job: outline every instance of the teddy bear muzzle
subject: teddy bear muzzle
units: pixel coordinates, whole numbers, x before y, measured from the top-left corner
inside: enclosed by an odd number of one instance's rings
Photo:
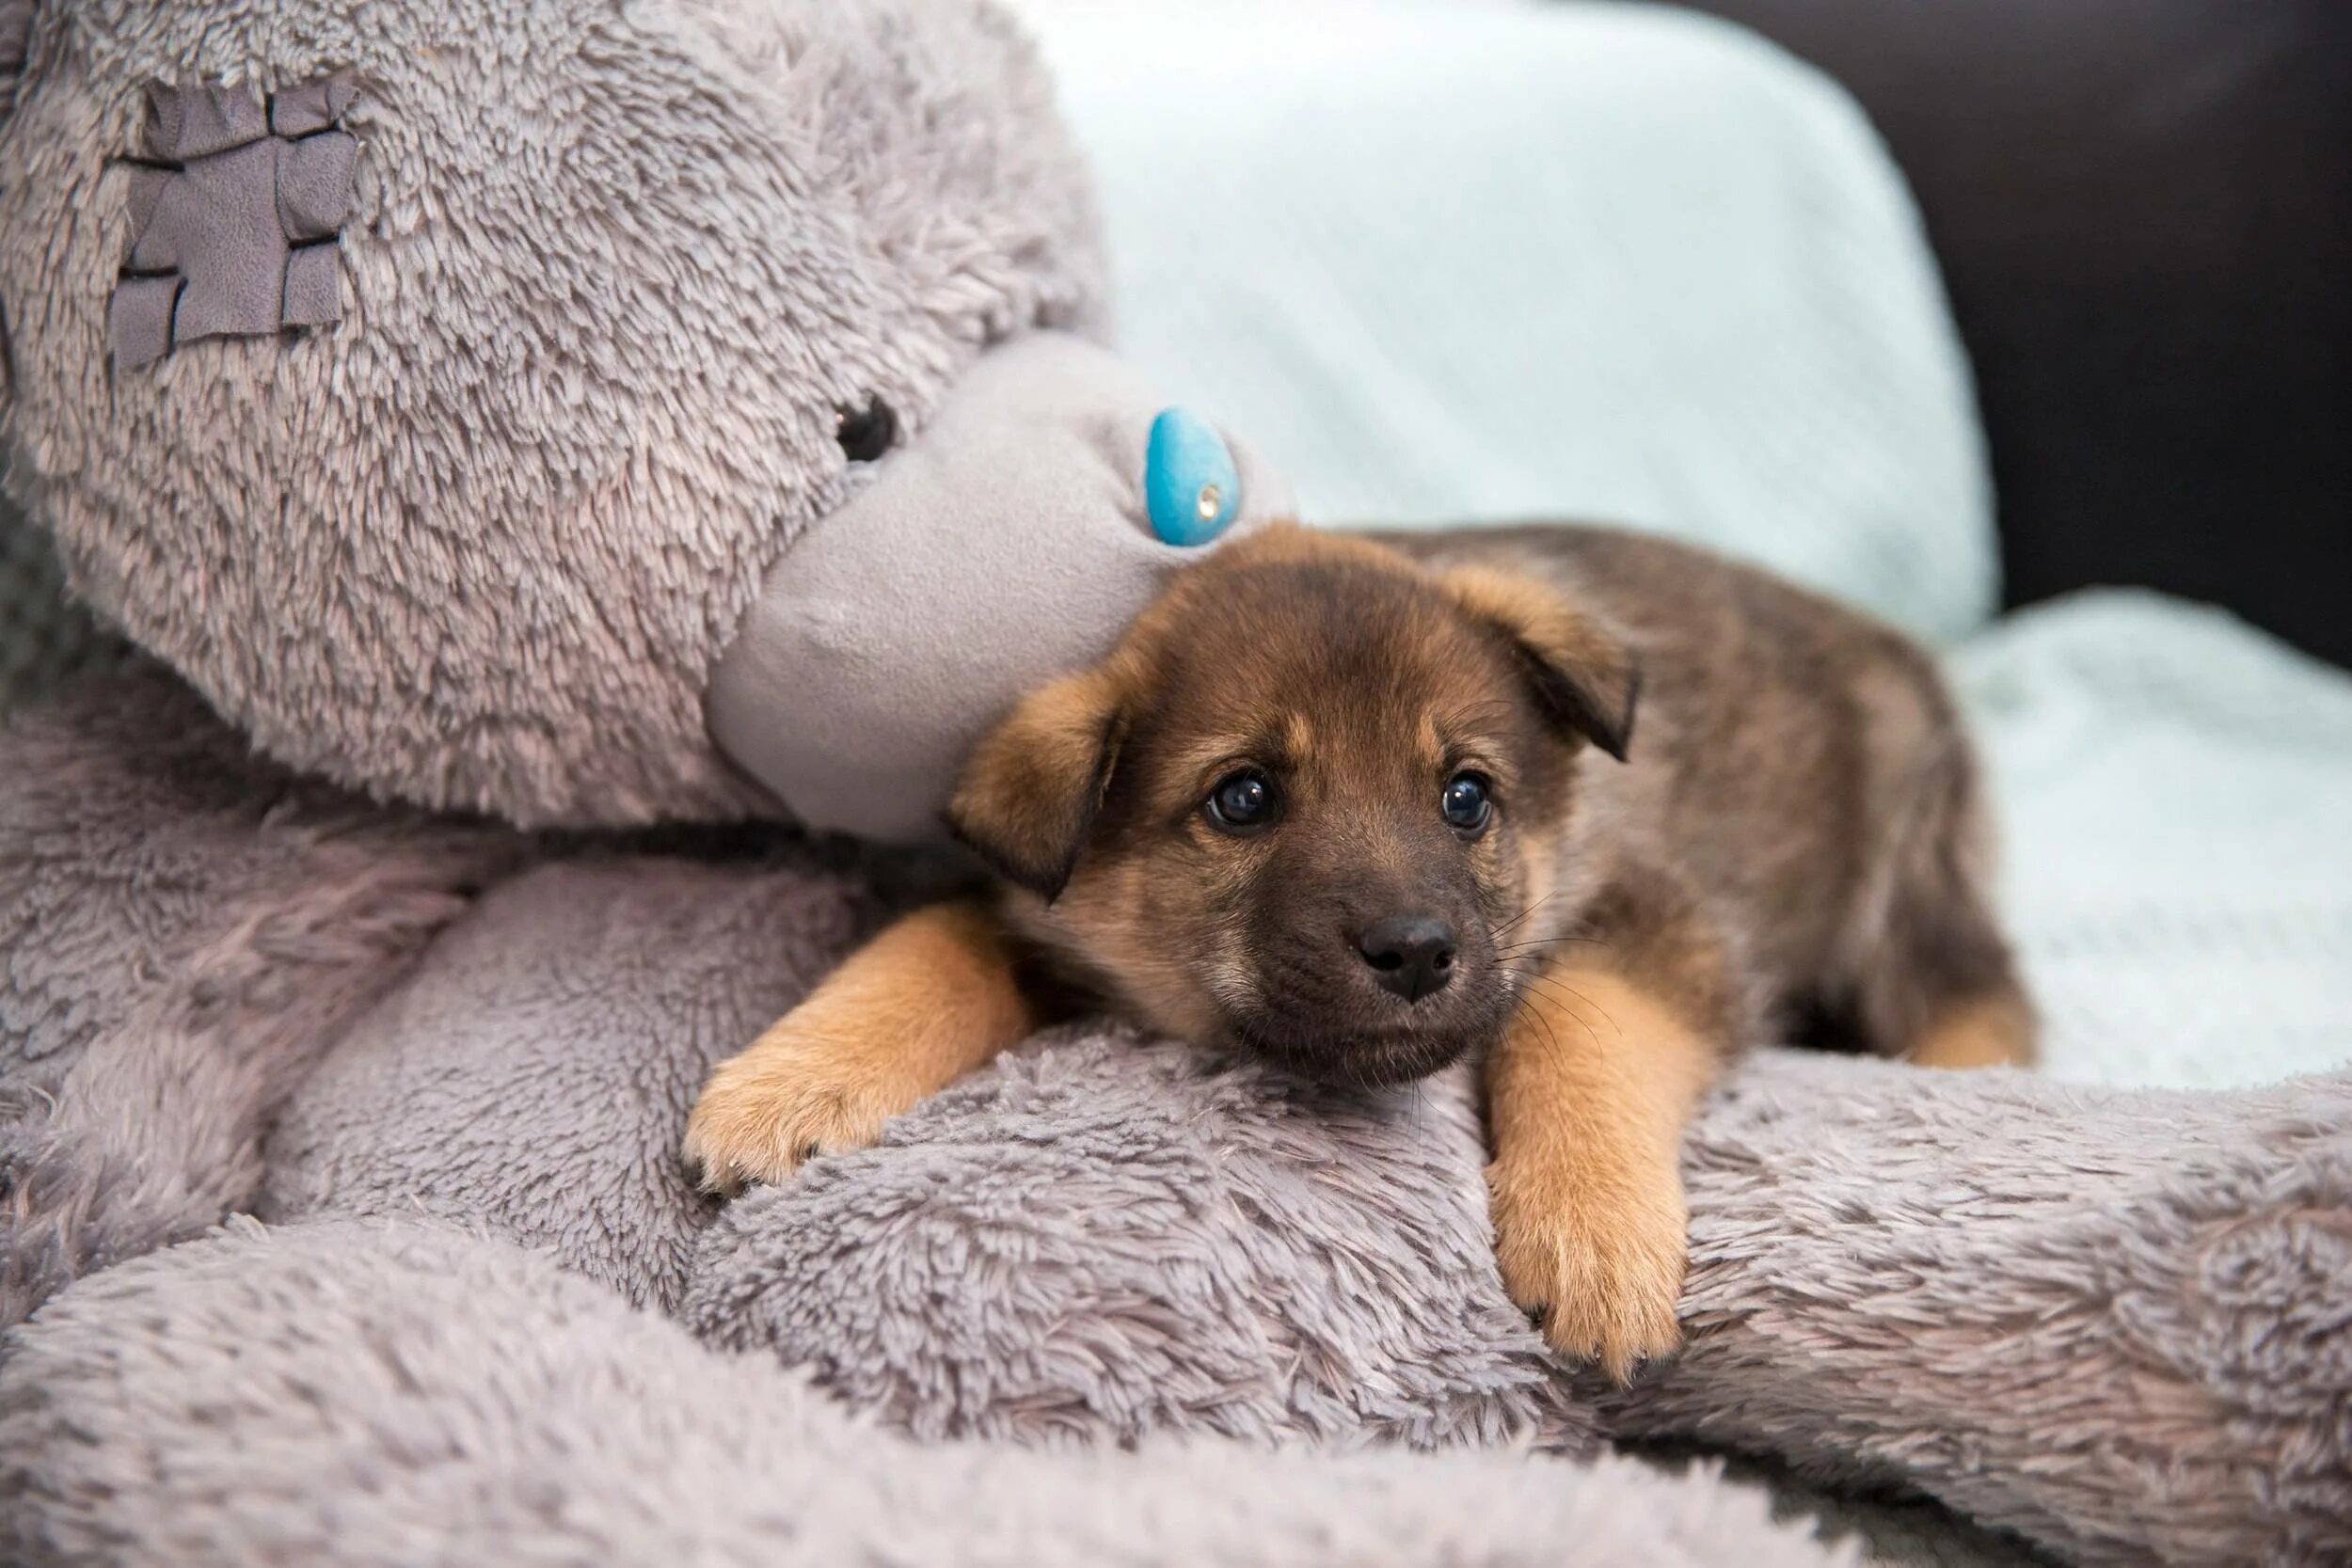
[[[719,659],[705,696],[706,725],[717,748],[804,825],[896,844],[936,841],[956,771],[979,735],[1026,690],[1099,659],[1171,572],[1225,539],[1293,512],[1288,488],[1242,443],[1192,411],[1170,406],[1136,370],[1103,348],[1073,336],[1047,330],[986,353],[954,387],[923,429],[874,464],[869,483],[782,555]]]

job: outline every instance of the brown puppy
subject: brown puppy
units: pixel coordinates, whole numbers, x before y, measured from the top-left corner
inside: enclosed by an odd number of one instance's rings
[[[1182,576],[1103,665],[1030,697],[976,751],[950,811],[956,830],[1006,880],[999,906],[943,905],[900,920],[708,1085],[686,1144],[714,1187],[781,1178],[809,1154],[868,1143],[885,1120],[987,1060],[1041,1022],[1041,988],[1015,979],[1024,958],[1161,1031],[1252,1052],[1311,1077],[1359,1084],[1403,1081],[1483,1052],[1491,1102],[1493,1212],[1503,1278],[1563,1351],[1597,1356],[1615,1374],[1675,1345],[1686,1220],[1676,1158],[1686,1120],[1724,1061],[1797,1008],[1842,1013],[1876,1050],[1948,1067],[2029,1060],[2033,1022],[1985,897],[1974,766],[1949,701],[1925,656],[1895,632],[1763,575],[1673,544],[1590,529],[1544,528],[1366,540],[1279,528],[1232,545]]]

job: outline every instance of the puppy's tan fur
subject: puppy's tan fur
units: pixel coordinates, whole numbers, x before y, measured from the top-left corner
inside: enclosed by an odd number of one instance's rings
[[[1875,1050],[1939,1066],[2027,1061],[2034,1024],[1983,894],[1985,835],[1972,762],[1947,698],[1924,655],[1888,629],[1758,573],[1670,544],[1589,529],[1545,528],[1370,540],[1278,528],[1227,546],[1181,576],[1101,665],[1031,696],[976,750],[950,816],[1005,881],[995,907],[948,906],[908,916],[713,1080],[689,1128],[688,1151],[715,1187],[783,1177],[806,1154],[870,1141],[882,1121],[1019,1039],[1039,1019],[1041,990],[1013,980],[1020,961],[1166,1032],[1255,1052],[1311,1076],[1373,1084],[1419,1075],[1468,1053],[1485,1056],[1492,1105],[1492,1208],[1504,1282],[1564,1352],[1597,1357],[1615,1374],[1675,1345],[1686,1223],[1677,1161],[1681,1130],[1724,1062],[1799,1012],[1838,1018]],[[1410,996],[1374,971],[1366,929],[1399,911],[1442,922],[1453,937],[1446,980]],[[1261,779],[1281,803],[1276,819],[1239,831],[1203,804],[1237,771]],[[1438,814],[1439,794],[1464,776],[1481,781],[1493,810],[1474,831]]]
[[[1487,1078],[1495,1159],[1487,1170],[1500,1267],[1515,1300],[1547,1311],[1546,1335],[1561,1349],[1598,1358],[1614,1376],[1627,1376],[1635,1359],[1670,1351],[1677,1341],[1675,1309],[1682,1276],[1686,1217],[1677,1163],[1681,1132],[1719,1066],[1719,1051],[1664,999],[1611,969],[1555,965],[1489,1060]]]
[[[778,1181],[809,1157],[866,1147],[878,1136],[884,1121],[946,1087],[1033,1030],[1038,1019],[1014,975],[1014,958],[988,910],[956,902],[918,911],[893,924],[841,966],[787,1017],[714,1071],[690,1121],[684,1152],[717,1188],[732,1189],[745,1180]]]

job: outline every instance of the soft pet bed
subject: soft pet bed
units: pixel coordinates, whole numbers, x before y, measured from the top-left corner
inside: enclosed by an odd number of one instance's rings
[[[2219,620],[2128,597],[2048,610],[1958,654],[2010,817],[2023,949],[2053,1023],[2053,1075],[1931,1076],[1893,1065],[1767,1052],[1733,1077],[1692,1134],[1691,1349],[1621,1391],[1554,1361],[1503,1296],[1488,1251],[1476,1109],[1459,1077],[1376,1096],[1321,1093],[1103,1025],[1056,1032],[894,1125],[882,1146],[720,1208],[696,1196],[674,1152],[700,1076],[809,987],[928,866],[765,825],[779,792],[821,819],[875,806],[831,786],[887,753],[919,771],[978,693],[1114,624],[1172,559],[1149,541],[1137,372],[1102,352],[1092,207],[1025,43],[988,8],[944,4],[604,7],[544,0],[527,8],[378,6],[363,35],[319,8],[33,7],[14,116],[0,132],[0,292],[12,336],[11,482],[82,593],[145,651],[135,666],[23,708],[0,740],[0,1537],[11,1563],[1856,1561],[1749,1485],[1612,1450],[1664,1445],[1756,1456],[1844,1495],[1919,1494],[2059,1559],[2094,1563],[2326,1561],[2352,1553],[2352,1079],[2249,1085],[2345,1057],[2344,784],[2352,778],[2352,690]],[[1982,610],[1992,560],[1962,375],[1906,207],[1862,127],[1820,84],[1738,37],[1672,18],[1490,7],[1455,33],[1425,12],[1373,9],[1317,71],[1359,71],[1351,113],[1530,103],[1513,147],[1590,219],[1528,233],[1527,271],[1455,291],[1436,265],[1335,277],[1307,318],[1297,260],[1171,330],[1311,204],[1198,203],[1241,230],[1160,291],[1127,286],[1146,368],[1281,454],[1309,507],[1357,504],[1358,443],[1420,468],[1407,513],[1587,506],[1749,549],[1930,631],[1958,634]],[[245,148],[349,135],[360,144],[338,237],[332,321],[141,313],[142,169],[185,176]],[[803,624],[835,683],[990,594],[1006,517],[1068,566],[1067,616],[930,683],[827,689],[858,719],[820,747],[704,720],[707,689],[791,675]],[[1049,16],[1081,137],[1105,152],[1102,202],[1123,269],[1210,174],[1112,115],[1149,115],[1130,35]],[[1574,318],[1579,353],[1489,408],[1600,386],[1612,421],[1493,479],[1475,413],[1412,400],[1463,387],[1478,339]],[[1296,436],[1257,418],[1320,356],[1365,417]],[[1389,197],[1456,230],[1459,158],[1386,159]],[[1236,441],[1243,527],[1280,490]],[[881,403],[900,443],[877,461],[851,451]],[[1445,333],[1367,335],[1446,301]],[[2120,1088],[2128,1049],[2178,1088]],[[946,543],[862,545],[929,516]],[[223,144],[159,160],[157,127]],[[2199,834],[2151,865],[2187,807]]]

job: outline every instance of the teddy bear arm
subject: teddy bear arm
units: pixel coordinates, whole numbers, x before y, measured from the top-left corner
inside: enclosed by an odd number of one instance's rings
[[[271,1113],[325,1047],[485,885],[520,862],[527,842],[512,832],[389,810],[290,776],[257,757],[184,686],[151,668],[78,683],[0,727],[0,1326],[24,1317],[68,1278],[209,1226],[246,1200],[262,1174],[258,1142]]]
[[[1778,1456],[1809,1477],[1867,1486],[1897,1481],[2083,1562],[2248,1561],[2294,1541],[2293,1560],[2334,1560],[2352,1546],[2345,1522],[2346,1429],[2328,1413],[2346,1385],[2338,1304],[2352,1288],[2352,1256],[2340,1220],[2352,1197],[2352,1086],[2343,1074],[2225,1095],[2079,1087],[2020,1072],[1937,1073],[1804,1053],[1766,1052],[1744,1065],[1692,1128],[1682,1161],[1692,1213],[1692,1267],[1680,1308],[1687,1347],[1622,1392],[1591,1386],[1614,1434],[1707,1443]]]

